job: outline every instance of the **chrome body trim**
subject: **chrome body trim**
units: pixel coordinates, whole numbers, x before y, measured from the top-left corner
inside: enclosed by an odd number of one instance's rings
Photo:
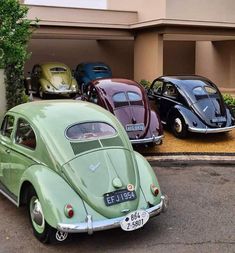
[[[143,139],[132,139],[130,140],[132,144],[145,144],[150,143],[161,144],[162,140],[164,137],[164,135],[159,136],[155,136],[153,135],[152,137]]]
[[[191,132],[200,133],[206,133],[204,134],[211,133],[217,133],[230,131],[235,128],[235,124],[234,126],[219,128],[211,128],[205,127],[207,128],[200,128],[190,127],[187,129]]]
[[[68,224],[60,223],[56,226],[59,231],[71,233],[82,233],[87,232],[85,233],[91,234],[96,231],[108,230],[111,229],[115,228],[120,227],[120,223],[124,218],[125,216],[109,219],[98,221],[92,221],[92,216],[88,214],[85,222],[73,224]],[[168,207],[168,198],[165,194],[161,196],[161,201],[159,204],[149,208],[145,210],[149,213],[150,217],[152,217],[166,211]]]
[[[0,188],[0,193],[13,203],[15,205],[18,207],[19,207],[18,202],[15,200],[4,191],[1,189]]]

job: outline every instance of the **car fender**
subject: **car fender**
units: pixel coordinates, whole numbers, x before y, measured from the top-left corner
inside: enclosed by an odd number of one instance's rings
[[[76,79],[72,78],[72,81],[71,86],[75,86],[77,91],[78,89],[78,85]]]
[[[173,115],[177,113],[177,112],[182,116],[184,120],[186,125],[189,127],[194,127],[205,128],[206,126],[200,119],[197,115],[196,115],[189,109],[184,106],[180,105],[176,105],[169,111],[168,116],[168,123],[172,114]]]
[[[43,91],[49,90],[48,89],[48,87],[54,87],[49,81],[43,78],[41,78],[40,80],[39,78],[39,83],[41,86]]]
[[[37,194],[40,201],[45,219],[50,226],[56,228],[58,223],[67,223],[65,224],[84,222],[86,218],[86,213],[82,199],[80,197],[62,177],[54,171],[45,166],[41,165],[33,165],[27,169],[21,177],[21,181],[19,193],[19,199],[23,199],[25,197],[20,195],[24,193],[25,185],[29,185],[29,182],[33,186]],[[71,219],[66,217],[64,211],[66,204],[71,204],[74,211],[74,215]]]
[[[147,202],[153,205],[154,205],[158,204],[161,200],[161,192],[157,177],[152,168],[148,162],[142,155],[137,152],[134,152],[139,172],[140,180],[140,185],[144,195]],[[159,194],[156,196],[153,195],[151,190],[151,186],[152,184],[159,189]]]
[[[232,112],[232,110],[231,110],[227,107],[226,108],[227,123],[227,126],[231,126],[235,124],[235,118]]]
[[[85,84],[83,85],[87,85],[91,80],[85,76],[81,78],[80,85]]]

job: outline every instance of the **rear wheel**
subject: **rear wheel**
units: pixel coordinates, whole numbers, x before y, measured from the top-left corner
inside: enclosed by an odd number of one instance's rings
[[[40,98],[42,99],[46,99],[46,95],[43,91],[42,86],[40,86],[39,89],[38,93]]]
[[[188,134],[187,127],[185,121],[182,116],[179,113],[171,117],[171,129],[174,135],[178,138],[186,138],[187,134]]]
[[[52,227],[46,222],[42,208],[40,201],[34,189],[35,188],[30,188],[27,199],[27,207],[31,224],[33,229],[33,232],[35,236],[40,242],[45,243],[52,243],[61,242],[66,240],[68,236],[68,233],[58,231]]]

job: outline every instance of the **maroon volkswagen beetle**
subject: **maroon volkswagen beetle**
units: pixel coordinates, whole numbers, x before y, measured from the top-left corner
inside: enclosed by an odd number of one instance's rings
[[[133,145],[134,144],[146,144],[150,145],[159,144],[162,142],[163,134],[163,129],[159,117],[155,112],[151,110],[149,102],[144,89],[141,85],[134,81],[126,79],[104,79],[94,80],[89,83],[87,87],[82,96],[82,99],[95,103],[106,109],[115,115],[123,125]]]

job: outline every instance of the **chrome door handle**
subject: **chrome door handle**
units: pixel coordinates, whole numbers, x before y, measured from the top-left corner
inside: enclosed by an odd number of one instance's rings
[[[5,152],[9,154],[11,152],[10,149],[6,149]]]

